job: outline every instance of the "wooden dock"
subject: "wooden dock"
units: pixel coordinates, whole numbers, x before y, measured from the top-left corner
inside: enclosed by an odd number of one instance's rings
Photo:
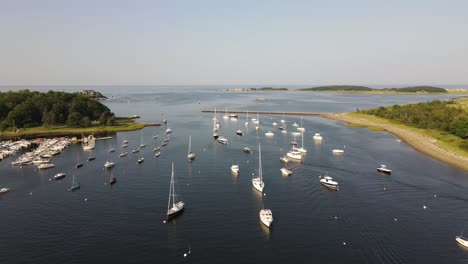
[[[262,115],[266,114],[271,115],[289,115],[310,116],[323,116],[331,113],[323,112],[287,112],[267,111],[257,111],[237,110],[228,110],[226,111],[217,111],[218,113],[239,114],[246,114],[248,113],[252,115],[256,114],[260,114]],[[208,109],[203,109],[202,112],[210,113],[214,113],[214,110]]]

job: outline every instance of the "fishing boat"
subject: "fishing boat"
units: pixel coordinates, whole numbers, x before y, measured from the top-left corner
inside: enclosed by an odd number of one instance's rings
[[[124,151],[120,153],[119,157],[122,157],[120,158],[127,156],[128,152]]]
[[[195,152],[194,154],[191,150],[191,136],[189,136],[189,144],[187,156],[189,161],[192,161],[195,157]]]
[[[75,176],[74,174],[72,180],[72,184],[68,189],[69,191],[73,191],[79,189],[80,187],[80,183],[76,181],[75,180]]]
[[[243,150],[245,153],[251,153],[252,151],[253,150],[249,147],[244,147]]]
[[[177,201],[176,203],[176,198],[177,196],[175,192],[174,170],[174,164],[172,161],[172,168],[170,186],[168,203],[167,214],[167,218],[168,220],[173,217],[177,216],[178,214],[182,213],[185,207],[185,203],[181,200]]]
[[[252,182],[253,187],[257,190],[261,192],[263,192],[264,186],[264,184],[262,176],[262,170],[261,153],[261,147],[259,143],[259,172],[258,176],[253,177]]]
[[[285,167],[284,167],[280,169],[282,175],[285,176],[291,176],[292,174],[292,172]]]
[[[388,169],[386,165],[381,164],[378,168],[377,166],[377,171],[388,174],[391,174],[392,170]]]
[[[261,221],[266,227],[270,228],[273,221],[273,217],[272,212],[270,209],[262,209],[261,211],[260,209],[259,216]]]
[[[64,173],[58,173],[53,176],[54,178],[54,180],[59,180],[65,178],[66,174]]]
[[[325,186],[329,188],[334,190],[338,190],[338,182],[334,181],[333,178],[327,175],[320,179],[320,183]]]
[[[239,172],[239,166],[237,164],[233,164],[231,167],[231,171],[233,175],[237,176]]]
[[[39,169],[45,169],[54,168],[55,166],[54,164],[50,163],[45,163],[47,164],[42,164],[37,167]]]

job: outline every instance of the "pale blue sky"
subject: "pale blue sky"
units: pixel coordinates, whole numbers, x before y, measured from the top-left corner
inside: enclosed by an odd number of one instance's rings
[[[158,1],[77,0],[72,1],[0,0],[0,85],[115,85],[228,84],[232,85],[253,84],[284,85],[302,84],[306,85],[347,84],[373,85],[468,84],[468,1],[403,0],[399,1],[239,1],[205,0],[183,1],[172,0]]]

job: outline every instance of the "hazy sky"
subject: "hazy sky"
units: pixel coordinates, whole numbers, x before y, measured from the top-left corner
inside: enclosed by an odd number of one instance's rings
[[[468,1],[424,0],[313,1],[203,0],[184,1],[170,0],[165,1],[45,0],[0,0],[0,85],[111,85],[230,84],[234,85],[249,84],[360,84],[364,85],[393,84],[468,84]]]

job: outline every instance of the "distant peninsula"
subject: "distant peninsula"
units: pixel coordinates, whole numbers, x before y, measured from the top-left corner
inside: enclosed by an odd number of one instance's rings
[[[257,92],[282,91],[299,92],[303,91],[322,92],[332,92],[355,93],[388,93],[390,94],[397,93],[447,93],[450,91],[442,87],[428,86],[416,86],[396,88],[371,88],[366,86],[346,85],[332,85],[328,86],[322,86],[307,88],[298,89],[280,88],[267,87],[255,88],[229,88],[224,91],[231,92]],[[463,89],[459,89],[453,92],[468,92],[467,90]]]
[[[98,92],[94,90],[84,89],[86,90],[82,90],[80,93],[93,99],[100,100],[104,100],[108,99],[108,98],[99,92]]]

